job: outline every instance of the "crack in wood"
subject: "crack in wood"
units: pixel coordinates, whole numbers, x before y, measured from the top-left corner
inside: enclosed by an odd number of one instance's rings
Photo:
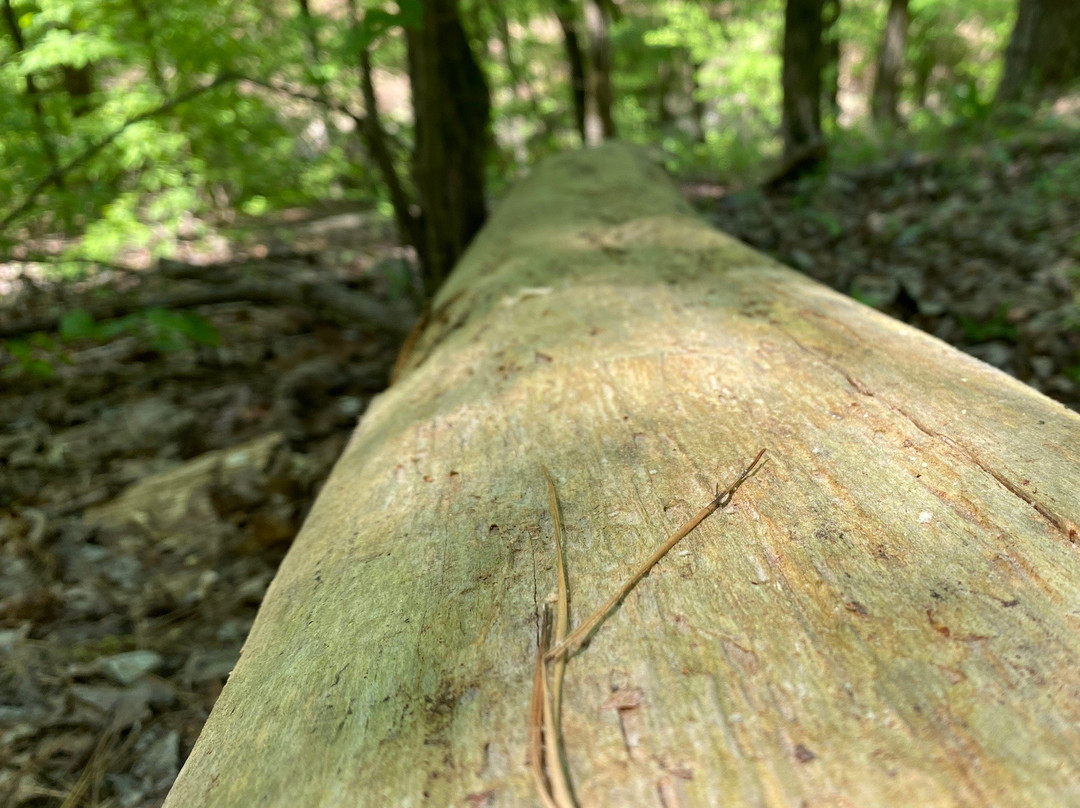
[[[900,414],[926,435],[941,441],[964,456],[967,460],[993,479],[1010,493],[1031,507],[1071,543],[1077,543],[1077,527],[1053,512],[1021,487],[1011,481],[1000,472],[983,462],[973,450],[945,435],[928,428],[917,419],[902,408],[882,399],[888,408]]]
[[[1080,529],[1074,524],[1055,513],[1018,485],[980,459],[972,449],[939,432],[928,427],[901,407],[878,395],[869,387],[845,370],[836,366],[827,355],[820,351],[809,348],[788,332],[783,333],[802,351],[817,358],[827,367],[842,376],[852,388],[864,396],[877,398],[886,408],[900,415],[926,435],[939,440],[962,455],[966,459],[994,480],[1007,491],[1034,509],[1053,528],[1072,544],[1077,544],[1080,539]]]

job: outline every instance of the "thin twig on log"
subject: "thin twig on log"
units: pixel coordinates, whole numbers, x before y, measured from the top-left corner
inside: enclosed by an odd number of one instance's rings
[[[547,776],[550,783],[552,796],[560,808],[576,808],[577,804],[571,789],[565,754],[562,747],[561,716],[562,689],[567,659],[566,655],[561,655],[554,660],[551,686],[545,689],[543,701],[544,732]],[[554,483],[546,468],[542,466],[549,498],[549,507],[554,529],[557,564],[557,588],[554,639],[556,645],[562,644],[567,634],[569,621],[569,594],[564,551],[564,535],[560,509]]]
[[[534,667],[534,676],[529,715],[529,767],[536,789],[544,808],[560,808],[552,794],[544,769],[544,727],[545,705],[547,694],[545,664],[545,655],[549,645],[550,625],[550,610],[545,606],[538,631],[537,644],[537,652]]]
[[[553,659],[571,654],[583,644],[611,611],[649,572],[674,546],[717,510],[729,504],[738,488],[760,468],[759,464],[766,451],[763,447],[749,465],[725,491],[717,494],[713,500],[700,510],[669,537],[610,598],[562,641],[555,644],[546,654],[546,659]]]

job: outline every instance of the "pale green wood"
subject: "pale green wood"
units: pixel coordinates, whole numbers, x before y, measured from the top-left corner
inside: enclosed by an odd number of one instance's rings
[[[633,148],[615,144],[548,160],[504,200],[449,282],[403,378],[372,403],[269,591],[240,660],[166,806],[524,806],[536,804],[526,766],[527,718],[538,604],[555,590],[554,549],[541,462],[553,473],[563,507],[574,623],[582,618],[764,445],[772,460],[739,494],[661,562],[567,668],[563,728],[574,785],[582,806],[1080,806],[1080,547],[1077,543],[1080,417],[986,365],[788,270],[694,218],[663,174]]]

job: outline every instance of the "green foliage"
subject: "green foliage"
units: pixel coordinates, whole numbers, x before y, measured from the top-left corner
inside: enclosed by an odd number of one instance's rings
[[[53,377],[57,364],[70,364],[69,352],[71,343],[85,341],[104,343],[125,335],[134,336],[148,348],[161,352],[170,352],[193,346],[217,347],[220,343],[220,336],[216,328],[203,316],[192,312],[153,308],[102,322],[95,321],[89,312],[80,309],[67,312],[60,318],[56,337],[41,332],[35,333],[24,339],[9,339],[0,343],[0,348],[15,361],[3,369],[3,375],[8,376],[23,374],[37,379],[47,379]]]
[[[1069,200],[1075,205],[1080,199],[1080,154],[1073,153],[1036,180],[1036,188],[1042,199],[1042,204],[1049,204],[1056,200]],[[1080,235],[1076,238],[1080,242]]]
[[[1017,3],[1012,0],[974,0],[961,4],[945,0],[912,0],[910,7],[911,22],[907,53],[912,79],[915,106],[919,107],[936,100],[937,111],[948,119],[961,120],[973,114],[980,116],[984,114],[1000,77],[1002,53],[1015,19]]]
[[[872,308],[881,308],[883,304],[881,300],[865,292],[857,287],[853,286],[848,291],[850,297],[862,304]]]
[[[11,36],[0,35],[0,186],[0,221],[13,216],[0,233],[0,247],[50,232],[84,236],[84,255],[113,259],[121,249],[149,245],[157,253],[168,253],[182,221],[228,214],[232,209],[281,207],[348,195],[371,197],[371,175],[356,168],[344,145],[355,136],[344,131],[352,122],[313,103],[242,80],[222,81],[206,93],[197,91],[223,75],[247,76],[342,105],[350,104],[355,94],[355,53],[345,53],[351,28],[323,20],[315,27],[324,51],[313,65],[305,25],[299,20],[297,4],[193,0],[180,4],[157,4],[125,0],[12,0],[25,48],[16,53]],[[407,0],[394,11],[371,10],[372,26],[357,26],[361,36],[385,36],[393,25],[414,24],[422,8],[419,0]],[[67,70],[91,67],[92,92],[85,100],[70,95]],[[25,82],[31,75],[38,92],[31,98]],[[64,165],[59,183],[49,180]],[[332,93],[325,84],[337,80]]]
[[[401,82],[406,72],[402,30],[420,23],[423,0],[358,0],[360,25],[344,17],[348,3],[305,18],[296,0],[198,0],[165,4],[136,0],[11,0],[25,46],[18,52],[11,36],[0,33],[0,222],[0,251],[24,240],[58,236],[76,239],[66,256],[112,260],[131,248],[168,255],[182,230],[209,232],[208,223],[327,199],[360,198],[385,210],[387,195],[366,154],[349,111],[362,112],[357,53],[368,48],[379,70]],[[620,4],[611,28],[617,122],[622,137],[661,146],[673,171],[741,181],[763,174],[763,165],[778,154],[784,0],[732,0],[722,3],[645,0]],[[842,48],[839,131],[829,132],[841,161],[866,159],[927,143],[955,124],[983,127],[1001,68],[1001,56],[1015,16],[1016,0],[912,0],[902,107],[910,132],[882,133],[862,127],[887,5],[879,0],[844,0],[836,29]],[[498,192],[536,158],[575,143],[564,45],[551,0],[461,0],[462,15],[492,87],[496,146],[491,158],[491,191]],[[404,177],[411,139],[407,94],[396,90],[396,100],[381,111]],[[88,67],[93,84],[86,97],[73,95],[69,72]],[[1074,181],[1064,175],[1047,180],[1065,187]],[[39,89],[31,98],[26,77]]]
[[[32,48],[22,52],[16,62],[16,70],[18,74],[24,76],[52,70],[58,67],[67,66],[79,68],[91,63],[121,55],[118,43],[90,32],[75,33],[69,30],[52,28],[45,31],[39,42]],[[33,15],[27,15],[22,19],[27,22],[26,28],[31,30],[35,19]]]
[[[12,339],[3,342],[2,347],[14,360],[14,364],[4,367],[2,375],[6,377],[22,374],[38,379],[48,379],[55,375],[55,363],[68,361],[66,355],[58,351],[55,341],[46,334],[36,333],[25,339],[18,340]]]
[[[216,329],[206,318],[192,312],[176,311],[158,308],[150,310],[116,321],[116,329],[110,333],[114,334],[130,331],[146,340],[154,349],[165,352],[178,350],[188,345],[198,345],[216,347],[220,344],[220,338]],[[110,332],[106,326],[106,334]]]
[[[845,230],[844,225],[836,215],[826,210],[819,210],[815,208],[811,208],[806,211],[806,217],[811,221],[820,226],[825,233],[832,239],[840,238],[844,234]]]
[[[351,49],[359,50],[368,48],[378,39],[389,31],[396,27],[416,28],[420,23],[423,12],[423,6],[420,0],[399,0],[396,10],[389,10],[381,8],[374,8],[367,11],[364,16],[364,24],[351,30],[347,39],[348,44]]]
[[[987,320],[977,320],[962,316],[958,318],[961,327],[967,340],[972,343],[982,343],[997,340],[1016,342],[1018,334],[1016,325],[1008,321],[1006,307],[1002,306],[994,316]]]
[[[648,15],[623,17],[612,29],[618,99],[616,113],[621,132],[632,139],[652,143],[659,142],[668,157],[668,169],[678,172],[716,172],[722,175],[744,175],[778,148],[780,85],[779,37],[782,27],[783,3],[778,0],[733,3],[716,6],[667,0],[650,4]]]
[[[58,333],[62,340],[71,341],[82,339],[93,339],[99,336],[99,327],[91,315],[85,310],[78,309],[65,313],[60,319]]]

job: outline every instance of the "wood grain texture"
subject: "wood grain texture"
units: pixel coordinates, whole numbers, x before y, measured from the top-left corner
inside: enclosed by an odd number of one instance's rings
[[[366,413],[273,583],[236,668],[165,806],[519,806],[536,804],[525,757],[539,606],[555,589],[555,552],[542,464],[551,470],[562,506],[573,625],[604,600],[658,544],[766,445],[771,460],[726,510],[711,517],[656,567],[567,667],[562,726],[575,792],[582,806],[1063,806],[1080,804],[1080,417],[985,364],[788,270],[694,218],[663,174],[632,147],[613,144],[550,159],[505,199],[444,288],[402,376]]]

